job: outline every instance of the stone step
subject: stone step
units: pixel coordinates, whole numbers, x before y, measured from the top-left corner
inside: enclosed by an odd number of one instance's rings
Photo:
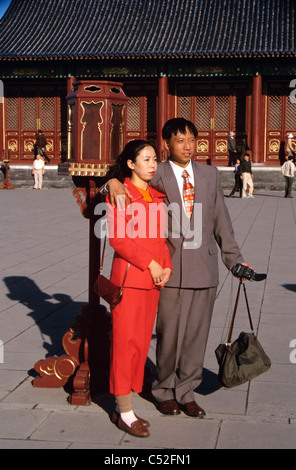
[[[45,165],[45,173],[43,179],[43,188],[73,188],[75,187],[72,180],[72,177],[68,175],[68,171],[67,168],[61,168],[56,165]],[[11,164],[9,167],[8,176],[11,183],[15,188],[32,188],[34,184],[34,178],[32,175],[32,165],[23,165]],[[5,178],[5,168],[4,164],[1,164],[0,179],[0,186]]]
[[[281,171],[281,167],[271,167],[257,166],[253,164],[252,168],[253,174],[254,189],[256,190],[279,191],[283,191],[285,186],[285,181],[282,175]],[[235,181],[234,175],[234,171],[233,167],[218,167],[221,179],[223,189],[227,190],[231,189],[234,185]]]
[[[280,167],[270,167],[258,166],[253,165],[254,181],[254,186],[255,190],[281,191],[284,190],[285,181],[282,175]],[[75,186],[70,175],[68,175],[68,171],[66,166],[62,167],[57,165],[46,165],[43,186],[45,188],[74,188]],[[29,188],[33,187],[34,181],[32,174],[32,165],[11,164],[9,167],[9,171],[8,175],[11,183],[15,188]],[[226,191],[231,190],[234,184],[234,174],[233,167],[223,167],[221,166],[216,168],[218,168],[220,175],[223,189]],[[1,164],[0,179],[0,186],[5,178],[5,167],[3,163]]]

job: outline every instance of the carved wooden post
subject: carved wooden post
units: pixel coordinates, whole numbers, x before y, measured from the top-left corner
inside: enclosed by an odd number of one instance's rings
[[[0,186],[0,189],[4,189],[8,190],[15,189],[15,188],[11,183],[8,177],[9,166],[10,158],[10,154],[9,150],[5,150],[4,148],[3,153],[3,161],[5,164],[5,178],[3,182],[3,185]]]
[[[100,248],[100,239],[96,237],[94,227],[99,217],[94,215],[94,210],[97,204],[103,201],[98,189],[104,183],[104,177],[109,165],[113,163],[124,147],[125,141],[126,108],[127,98],[121,88],[121,83],[102,81],[80,81],[72,84],[74,90],[67,96],[69,112],[68,144],[69,170],[76,188],[73,193],[80,208],[82,215],[89,220],[89,281],[88,304],[83,307],[74,324],[64,336],[63,345],[67,354],[60,358],[54,357],[39,361],[35,365],[35,369],[41,376],[32,381],[35,387],[56,387],[73,385],[73,392],[68,400],[73,404],[84,405],[90,402],[92,396],[100,391],[108,392],[109,352],[109,335],[111,324],[106,308],[100,304],[100,300],[93,290],[94,283],[99,272]],[[72,338],[76,332],[77,339]]]

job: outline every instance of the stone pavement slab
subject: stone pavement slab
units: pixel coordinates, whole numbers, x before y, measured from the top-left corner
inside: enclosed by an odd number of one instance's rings
[[[236,422],[225,420],[221,424],[220,436],[217,445],[217,449],[229,449],[229,442],[232,443],[231,449],[294,449],[296,440],[296,427],[288,424],[279,423],[273,424],[255,421],[241,422]],[[232,439],[235,434],[236,438]]]
[[[73,406],[68,403],[66,391],[62,388],[56,389],[33,388],[30,372],[37,361],[53,354],[62,355],[62,337],[88,300],[88,221],[83,218],[70,189],[46,189],[39,191],[18,189],[1,192],[0,239],[1,254],[0,313],[0,339],[3,343],[3,360],[0,364],[0,449],[99,449],[103,457],[122,452],[146,451],[152,453],[173,451],[195,456],[194,449],[294,449],[296,445],[296,400],[295,396],[296,364],[291,361],[291,341],[296,338],[295,277],[296,199],[285,200],[282,193],[257,191],[254,199],[225,198],[233,224],[237,241],[247,262],[258,272],[267,272],[267,281],[246,284],[253,321],[261,343],[272,361],[271,369],[251,382],[232,389],[222,388],[217,379],[218,368],[214,350],[225,337],[238,283],[219,262],[220,280],[206,354],[203,382],[196,392],[196,400],[208,413],[203,420],[192,419],[182,414],[175,417],[162,416],[156,409],[149,394],[134,395],[135,412],[151,421],[151,436],[147,439],[136,439],[117,429],[110,420],[114,402],[109,393],[94,398],[90,406]],[[240,301],[233,338],[249,327],[244,302]],[[150,363],[154,371],[156,339],[153,334],[149,355]],[[111,267],[112,252],[108,247],[105,268]]]

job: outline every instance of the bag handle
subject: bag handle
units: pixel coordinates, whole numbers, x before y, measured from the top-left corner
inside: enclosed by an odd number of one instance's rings
[[[246,290],[245,283],[243,283],[243,286],[245,297],[247,309],[249,319],[250,327],[253,333],[254,333],[253,323],[252,322],[249,306]]]
[[[103,263],[105,251],[106,243],[106,235],[104,238],[104,243],[102,253],[100,265],[99,274],[102,274],[103,267]]]
[[[106,243],[106,237],[105,235],[103,248],[102,255],[100,265],[99,273],[101,276],[103,268],[103,263],[105,251]],[[128,263],[126,269],[124,277],[122,282],[121,289],[123,289],[124,285],[127,275],[130,264],[131,263]]]
[[[254,330],[250,312],[249,305],[247,297],[246,289],[244,281],[240,278],[237,294],[233,313],[230,326],[227,340],[226,344],[228,347],[231,343],[231,339],[233,330],[234,321],[236,314],[237,309],[239,300],[241,285],[243,285],[243,287],[246,303],[250,327],[254,334]]]

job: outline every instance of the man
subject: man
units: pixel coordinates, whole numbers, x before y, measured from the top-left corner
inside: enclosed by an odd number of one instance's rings
[[[162,414],[177,415],[182,410],[188,415],[194,417],[203,417],[206,413],[194,400],[194,389],[201,383],[204,357],[210,324],[218,282],[218,244],[221,250],[222,260],[229,270],[243,259],[235,240],[229,215],[226,206],[217,168],[193,161],[197,131],[193,123],[182,118],[176,118],[168,121],[164,126],[162,133],[166,149],[171,157],[165,162],[159,164],[157,171],[149,185],[166,194],[165,202],[172,210],[168,210],[168,242],[173,268],[171,278],[161,291],[157,319],[156,379],[153,385],[152,392],[158,409]],[[117,181],[111,179],[108,183],[111,203],[122,192]],[[187,207],[193,189],[194,191],[193,202],[199,205],[193,210]],[[202,242],[194,241],[194,233],[202,228]],[[195,227],[195,219],[199,219],[202,214],[202,227]],[[183,188],[187,194],[183,201]],[[177,235],[176,224],[178,224],[179,233]],[[179,207],[179,221],[177,212]]]
[[[285,198],[293,198],[292,194],[291,196],[293,182],[294,178],[295,168],[295,166],[293,162],[293,157],[291,154],[289,157],[288,155],[288,160],[283,164],[282,169],[282,173],[285,179]]]
[[[40,154],[41,153],[38,153],[36,159],[37,160],[34,160],[32,171],[32,175],[34,176],[34,185],[33,189],[41,189],[42,187],[44,171],[44,162]]]
[[[228,145],[229,159],[228,166],[232,166],[235,165],[236,155],[236,150],[234,140],[234,132],[230,132],[229,135],[228,141]]]
[[[253,174],[251,164],[249,157],[249,154],[245,154],[240,166],[240,173],[242,181],[243,188],[242,189],[242,198],[254,198],[253,193]],[[249,187],[248,197],[246,193],[247,189],[247,186],[249,186]]]
[[[43,131],[39,129],[36,135],[36,142],[35,146],[36,150],[35,160],[38,153],[39,154],[46,159],[47,163],[50,163],[50,159],[46,154],[46,148],[47,142],[45,136],[42,132]]]

